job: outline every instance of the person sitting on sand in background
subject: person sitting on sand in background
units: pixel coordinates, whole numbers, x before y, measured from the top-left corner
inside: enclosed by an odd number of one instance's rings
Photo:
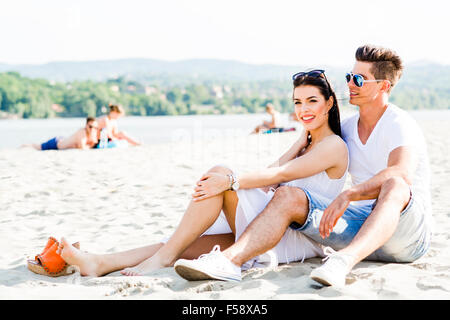
[[[300,122],[300,118],[299,120],[295,112],[291,112],[293,113],[290,113],[288,119],[291,121]]]
[[[32,147],[38,150],[59,150],[75,148],[82,149],[89,149],[94,147],[98,142],[97,138],[98,136],[98,128],[99,128],[97,120],[93,117],[87,117],[85,127],[78,130],[72,135],[66,138],[62,137],[55,137],[41,144],[24,145],[21,147]]]
[[[98,118],[99,127],[98,136],[99,144],[102,137],[101,136],[102,131],[106,131],[106,137],[110,143],[119,140],[124,140],[134,146],[142,144],[136,140],[123,131],[119,131],[117,123],[117,119],[118,119],[125,115],[125,112],[122,106],[118,105],[110,104],[109,107],[109,114]]]
[[[217,244],[226,249],[236,241],[248,225],[270,201],[274,194],[274,190],[281,184],[302,186],[322,195],[330,202],[340,193],[345,183],[349,159],[347,148],[341,137],[339,109],[335,95],[322,70],[297,73],[293,78],[293,99],[296,111],[305,129],[299,138],[285,154],[269,167],[258,171],[240,175],[240,188],[235,182],[236,176],[230,169],[222,166],[213,167],[197,183],[193,197],[177,229],[167,241],[122,252],[107,254],[94,254],[80,251],[71,245],[65,238],[61,238],[59,254],[68,264],[78,266],[82,276],[99,276],[120,270],[122,274],[130,276],[144,274],[160,268],[171,266],[179,257],[192,259],[208,252]],[[323,247],[295,230],[288,230],[271,256],[270,263],[286,263],[303,260],[312,256],[323,256]],[[207,192],[198,191],[215,182],[220,182],[213,195],[203,199]],[[246,267],[257,266],[268,261],[267,256],[261,256],[248,263]]]
[[[267,130],[280,127],[280,114],[271,103],[267,103],[266,107],[266,111],[271,117],[271,121],[263,121],[263,124],[257,126],[252,133],[258,133]]]
[[[328,250],[324,264],[312,270],[310,277],[324,286],[345,287],[346,276],[356,264],[364,259],[383,262],[410,263],[425,255],[430,247],[433,224],[430,188],[430,172],[425,138],[420,127],[410,114],[389,102],[391,90],[401,77],[403,69],[401,58],[391,49],[366,44],[356,49],[354,69],[346,75],[350,97],[350,104],[358,106],[360,112],[342,121],[342,135],[349,149],[350,159],[349,173],[352,179],[352,186],[341,193],[329,204],[322,196],[299,188],[287,186],[278,188],[270,204],[252,222],[238,240],[224,251],[216,250],[194,261],[181,261],[186,274],[194,275],[203,274],[194,280],[236,278],[240,276],[239,267],[249,259],[273,248],[288,230],[295,230],[323,245],[335,249]],[[214,276],[220,269],[220,277]]]

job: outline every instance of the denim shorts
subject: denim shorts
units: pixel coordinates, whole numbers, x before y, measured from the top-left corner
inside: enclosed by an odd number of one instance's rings
[[[429,248],[431,236],[431,228],[430,224],[425,217],[425,210],[423,205],[419,201],[415,201],[414,193],[412,191],[410,200],[406,208],[401,212],[398,225],[392,237],[381,247],[365,259],[370,260],[389,262],[411,262],[416,260],[425,254]],[[318,194],[302,189],[305,193],[309,202],[309,210],[306,222],[302,225],[294,222],[289,227],[303,233],[312,239],[326,246],[329,246],[336,250],[341,249],[349,245],[377,203],[364,206],[354,205],[350,204],[328,237],[324,239],[320,236],[319,229],[320,222],[324,211],[332,201]]]

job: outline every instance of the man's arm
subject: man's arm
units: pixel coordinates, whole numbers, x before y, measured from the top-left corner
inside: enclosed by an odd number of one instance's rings
[[[388,160],[388,167],[380,172],[370,179],[363,183],[352,187],[346,191],[350,201],[354,201],[372,199],[376,199],[378,196],[382,185],[389,179],[393,177],[402,177],[410,186],[412,183],[413,172],[417,165],[417,160],[413,151],[412,153],[411,147],[402,146],[393,150],[390,154]]]
[[[82,137],[81,137],[78,143],[78,148],[83,150],[90,149],[90,147],[87,143],[87,139],[88,140],[86,136]]]
[[[393,177],[400,177],[411,186],[414,171],[417,166],[417,158],[411,147],[406,146],[402,146],[393,150],[389,155],[387,168],[381,171],[370,179],[365,182],[350,188],[342,192],[328,207],[324,212],[319,227],[320,234],[324,238],[328,237],[338,220],[344,213],[351,201],[376,199],[380,193],[381,187],[386,181]]]

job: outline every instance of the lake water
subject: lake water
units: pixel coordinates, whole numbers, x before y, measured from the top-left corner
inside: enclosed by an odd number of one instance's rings
[[[187,136],[194,140],[215,137],[226,137],[241,136],[249,134],[253,128],[264,120],[269,120],[269,116],[265,114],[241,114],[237,115],[211,115],[177,116],[131,117],[126,117],[118,121],[119,129],[127,132],[146,144],[150,144],[177,141]],[[55,136],[68,136],[85,125],[85,118],[64,118],[60,119],[38,119],[0,120],[0,148],[17,148],[23,144],[34,143],[41,143]],[[437,119],[450,120],[450,110],[438,110],[434,111],[422,110],[409,112],[419,121]],[[288,114],[282,114],[284,126],[301,128],[299,124],[288,120]],[[342,119],[353,113],[352,111],[342,112]]]

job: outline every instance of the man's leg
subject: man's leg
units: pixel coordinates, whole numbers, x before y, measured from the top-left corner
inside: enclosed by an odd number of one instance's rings
[[[308,214],[309,207],[308,200],[303,190],[294,187],[280,186],[276,191],[272,199],[266,207],[249,225],[237,241],[227,249],[223,251],[223,255],[238,266],[242,266],[245,262],[254,257],[260,255],[276,246],[283,236],[290,224],[295,221],[300,224],[304,224]]]
[[[325,264],[317,268],[312,271],[310,277],[316,281],[325,285],[331,285],[341,287],[345,285],[345,280],[346,276],[356,264],[374,252],[388,241],[394,233],[398,225],[401,212],[407,205],[410,199],[410,188],[403,179],[395,177],[386,181],[381,187],[377,202],[375,207],[361,226],[354,237],[347,246],[337,252],[331,251]]]
[[[241,266],[250,259],[263,253],[276,246],[281,239],[292,222],[304,224],[307,218],[309,206],[307,197],[303,191],[298,188],[281,186],[283,187],[278,188],[273,197],[266,207],[247,227],[236,242],[221,253],[218,245],[207,255],[195,260],[179,259],[174,266],[176,272],[182,277],[188,280],[200,280],[213,279],[231,281],[241,281]],[[235,217],[227,217],[227,220],[233,220]],[[227,210],[223,211],[227,215]]]
[[[351,268],[386,243],[394,233],[398,225],[400,214],[407,205],[410,199],[410,189],[407,183],[401,178],[395,177],[388,180],[382,185],[377,202],[375,207],[362,226],[354,238],[348,246],[339,251],[340,252],[351,255],[355,258],[351,263],[350,268]]]

